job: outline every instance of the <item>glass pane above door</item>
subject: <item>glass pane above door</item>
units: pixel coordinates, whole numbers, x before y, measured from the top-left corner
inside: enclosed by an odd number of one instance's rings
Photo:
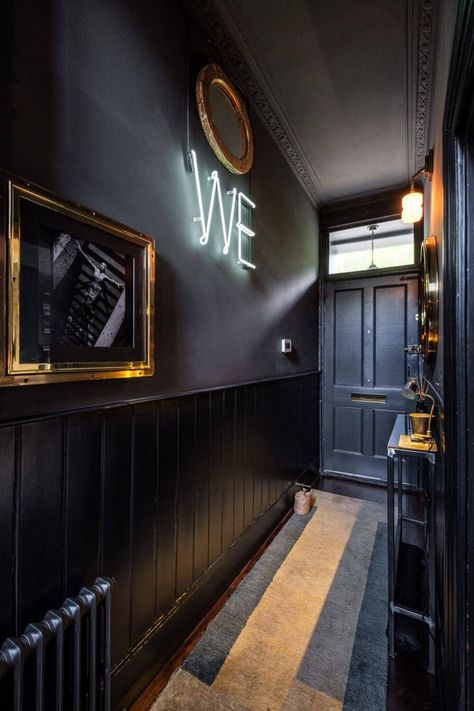
[[[376,223],[366,224],[352,228],[335,230],[329,232],[329,267],[328,271],[330,275],[354,272],[373,271],[400,266],[407,266],[414,265],[415,261],[414,238],[413,225],[405,224],[399,219]]]

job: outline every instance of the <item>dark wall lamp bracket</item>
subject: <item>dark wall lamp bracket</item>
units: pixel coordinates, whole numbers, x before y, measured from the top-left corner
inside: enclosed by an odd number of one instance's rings
[[[433,173],[434,159],[434,152],[431,148],[428,153],[425,157],[425,164],[412,176],[411,181],[411,185],[413,189],[414,185],[414,182],[420,175],[425,174],[429,181],[431,182]]]

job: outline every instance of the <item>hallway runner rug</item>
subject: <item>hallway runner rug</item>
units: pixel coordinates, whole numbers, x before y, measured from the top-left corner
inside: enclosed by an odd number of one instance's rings
[[[387,670],[387,551],[386,508],[379,504],[316,491],[316,505],[307,516],[293,515],[207,628],[203,636],[151,707],[151,711],[221,711],[383,711],[386,707]]]

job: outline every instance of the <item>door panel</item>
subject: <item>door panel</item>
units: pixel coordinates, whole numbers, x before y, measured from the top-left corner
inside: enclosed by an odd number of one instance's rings
[[[338,385],[350,385],[355,384],[362,385],[362,350],[363,336],[362,332],[363,326],[363,289],[349,289],[342,291],[336,291],[334,295],[334,342],[336,346],[333,353],[334,359],[334,382]]]
[[[418,342],[418,328],[416,319],[418,298],[418,286],[417,275],[395,275],[327,283],[325,290],[325,333],[323,375],[323,443],[324,471],[386,480],[386,445],[397,414],[412,411],[412,403],[401,396],[400,391],[407,378],[407,357],[404,349],[409,344]]]
[[[355,454],[362,454],[362,450],[363,412],[361,408],[342,406],[334,406],[334,452],[351,452]]]
[[[378,287],[374,288],[374,387],[396,387],[405,382],[405,359],[403,350],[400,350],[400,343],[406,345],[406,321],[407,291],[406,284],[399,284],[394,286]]]

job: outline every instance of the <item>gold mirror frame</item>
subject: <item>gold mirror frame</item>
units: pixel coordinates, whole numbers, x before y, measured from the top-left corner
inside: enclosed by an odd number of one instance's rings
[[[438,343],[439,299],[439,285],[436,238],[431,236],[423,241],[421,248],[421,270],[420,309],[420,344],[423,359],[428,378],[435,364]]]
[[[199,73],[196,84],[196,96],[197,106],[201,123],[208,142],[219,160],[232,174],[246,174],[252,166],[253,160],[253,136],[246,106],[226,75],[218,64],[213,63],[205,66]],[[234,155],[227,147],[224,140],[215,123],[210,97],[212,87],[217,87],[224,93],[232,108],[239,123],[242,141],[244,146],[243,154],[239,156]]]

